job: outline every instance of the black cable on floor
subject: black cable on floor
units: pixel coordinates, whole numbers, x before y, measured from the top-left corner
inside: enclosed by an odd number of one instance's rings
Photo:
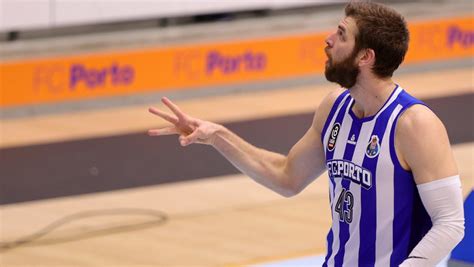
[[[33,233],[21,238],[12,241],[0,242],[0,253],[17,247],[27,245],[38,245],[53,244],[77,240],[104,235],[142,229],[161,225],[168,221],[168,216],[164,212],[151,209],[127,208],[118,208],[114,209],[108,209],[84,211],[79,212],[59,218],[43,228]],[[113,215],[140,215],[152,217],[152,219],[144,222],[131,224],[126,224],[93,231],[89,231],[72,236],[63,238],[57,238],[38,241],[41,238],[49,234],[58,228],[74,221],[86,218],[102,216],[109,216]]]

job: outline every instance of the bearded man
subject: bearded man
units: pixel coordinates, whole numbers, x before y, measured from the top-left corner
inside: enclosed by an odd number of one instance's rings
[[[172,126],[148,131],[151,136],[178,134],[181,145],[186,146],[195,143],[211,145],[241,171],[259,183],[287,197],[297,194],[326,170],[329,175],[329,194],[333,221],[327,237],[327,253],[324,266],[433,266],[448,254],[462,238],[464,233],[464,218],[460,178],[444,125],[424,103],[408,94],[403,88],[392,80],[393,73],[401,64],[408,49],[409,35],[404,18],[394,10],[383,5],[370,2],[351,2],[345,8],[345,16],[338,25],[336,31],[327,37],[325,75],[328,81],[338,83],[342,88],[334,91],[326,97],[316,111],[313,122],[304,136],[295,144],[286,156],[255,147],[221,125],[191,117],[183,112],[167,98],[163,98],[163,103],[169,107],[174,115],[150,107],[151,112],[170,122]]]

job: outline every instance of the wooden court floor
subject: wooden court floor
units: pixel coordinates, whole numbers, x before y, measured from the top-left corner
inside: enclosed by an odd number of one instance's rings
[[[81,218],[64,225],[35,242],[9,250],[0,250],[0,266],[239,266],[313,254],[323,254],[325,250],[325,237],[330,223],[327,193],[328,187],[326,174],[320,177],[298,196],[291,198],[284,198],[258,185],[242,174],[176,183],[14,204],[0,206],[0,242],[11,241],[28,235],[65,216],[86,211],[100,211],[121,210],[121,213]],[[136,106],[93,111],[52,115],[2,121],[2,135],[0,147],[9,147],[134,132],[164,125],[161,121],[147,114],[147,106]],[[317,106],[320,100],[334,86],[327,84],[323,86],[291,88],[225,96],[216,96],[178,102],[182,109],[198,117],[215,121],[237,121],[311,111]],[[419,98],[449,96],[473,91],[473,68],[400,75],[396,81]],[[465,197],[474,186],[474,142],[452,146],[459,166]],[[132,212],[138,210],[166,214],[166,221],[159,221],[149,214],[139,214]]]

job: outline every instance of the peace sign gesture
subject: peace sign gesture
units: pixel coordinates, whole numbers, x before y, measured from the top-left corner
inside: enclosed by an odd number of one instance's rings
[[[148,131],[148,136],[157,136],[177,134],[180,135],[179,139],[181,146],[186,146],[193,143],[209,144],[210,146],[213,142],[213,134],[222,126],[209,122],[200,120],[192,117],[182,112],[179,107],[166,97],[162,97],[162,103],[164,104],[174,113],[172,114],[166,113],[156,108],[150,107],[149,112],[158,116],[172,124],[173,125],[157,129],[152,129]]]

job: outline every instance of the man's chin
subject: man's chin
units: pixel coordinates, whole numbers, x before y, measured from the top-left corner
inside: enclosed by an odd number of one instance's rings
[[[334,77],[333,73],[332,73],[330,68],[326,67],[325,70],[324,75],[325,73],[325,77],[327,81],[332,83],[336,83],[338,82],[334,79],[333,75]]]
[[[344,86],[343,82],[337,81],[331,77],[329,76],[325,73],[325,77],[327,81],[338,85],[339,87],[349,89],[354,85],[351,86],[347,86],[350,84],[345,84]]]
[[[331,79],[332,74],[332,70],[328,64],[327,62],[325,68],[324,72],[325,76],[325,77],[328,81],[332,82]]]

